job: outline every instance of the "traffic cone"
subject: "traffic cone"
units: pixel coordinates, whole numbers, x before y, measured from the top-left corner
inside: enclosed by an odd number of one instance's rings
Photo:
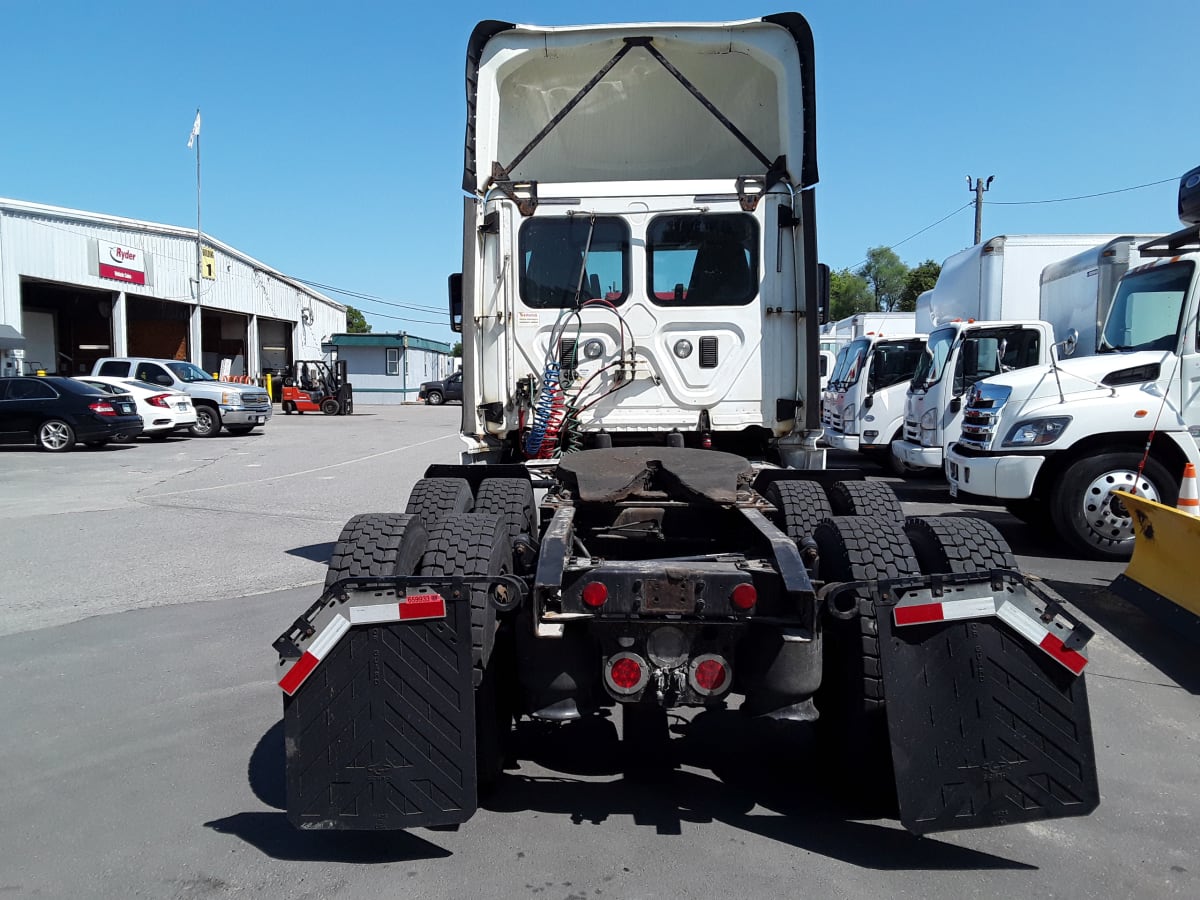
[[[1185,466],[1177,505],[1177,509],[1190,515],[1200,517],[1200,493],[1198,493],[1196,467],[1189,461]]]

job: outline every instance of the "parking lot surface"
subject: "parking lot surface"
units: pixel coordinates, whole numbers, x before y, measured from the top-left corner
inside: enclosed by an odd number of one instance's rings
[[[674,718],[676,769],[653,783],[628,783],[621,774],[615,724],[605,721],[553,731],[524,726],[518,732],[518,759],[476,817],[457,830],[391,834],[295,832],[283,815],[281,707],[270,643],[316,596],[330,550],[345,520],[356,513],[398,511],[427,464],[457,460],[459,407],[362,407],[353,417],[277,416],[258,434],[119,446],[52,456],[24,448],[0,448],[0,722],[5,815],[0,821],[0,894],[6,897],[631,897],[1200,897],[1194,841],[1200,819],[1200,671],[1193,648],[1104,589],[1122,567],[1070,559],[1052,537],[1035,533],[998,509],[952,507],[939,479],[894,482],[910,514],[971,511],[993,521],[1012,542],[1024,570],[1048,580],[1095,630],[1088,679],[1103,799],[1092,817],[914,838],[889,820],[858,821],[819,769],[804,729],[785,735],[747,727],[732,711]]]

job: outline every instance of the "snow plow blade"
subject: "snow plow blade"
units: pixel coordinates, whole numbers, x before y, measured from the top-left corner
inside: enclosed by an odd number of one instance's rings
[[[1196,641],[1200,641],[1200,592],[1195,588],[1194,564],[1200,549],[1200,518],[1139,496],[1129,495],[1121,499],[1133,515],[1135,534],[1135,549],[1127,568],[1110,586],[1113,592]]]
[[[995,570],[990,573],[936,576],[881,583],[875,600],[889,735],[902,825],[915,834],[1087,815],[1099,805],[1099,794],[1089,709],[1083,670],[1087,663],[1084,647],[1093,632],[1066,613],[1058,596],[1011,570]]]
[[[283,693],[287,810],[288,821],[300,829],[388,830],[458,824],[470,818],[478,808],[470,616],[466,604],[446,600],[462,588],[411,578],[349,580],[335,584],[273,644],[280,655],[280,687]]]

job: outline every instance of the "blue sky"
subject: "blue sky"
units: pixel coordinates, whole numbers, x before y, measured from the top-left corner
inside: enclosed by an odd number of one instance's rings
[[[185,145],[197,106],[202,108],[203,230],[290,275],[422,308],[419,312],[328,292],[363,309],[376,331],[403,331],[450,340],[444,312],[446,274],[460,268],[464,45],[476,20],[491,18],[538,24],[751,19],[786,7],[735,2],[609,2],[587,6],[544,2],[430,4],[278,2],[88,2],[4,0],[0,75],[5,101],[0,156],[0,196],[188,226],[195,224],[195,159]],[[821,259],[836,268],[858,265],[868,247],[899,242],[956,210],[956,215],[895,248],[907,263],[943,259],[972,242],[974,220],[965,176],[996,176],[984,204],[983,233],[1159,232],[1176,229],[1175,179],[1200,161],[1200,118],[1194,114],[1195,51],[1200,5],[1178,4],[1151,14],[1117,2],[823,2],[792,5],[812,24],[817,55],[818,235]],[[1168,184],[1074,202],[1028,203],[1117,190],[1166,179]]]

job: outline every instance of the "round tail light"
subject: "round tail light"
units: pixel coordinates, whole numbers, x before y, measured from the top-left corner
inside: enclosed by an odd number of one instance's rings
[[[731,672],[727,661],[722,657],[716,654],[704,654],[693,659],[689,667],[689,682],[692,688],[699,694],[703,696],[712,696],[725,692],[731,685]]]
[[[608,659],[605,665],[605,680],[611,690],[620,695],[633,695],[644,689],[649,677],[649,669],[645,660],[637,654],[629,652],[622,652]]]
[[[743,583],[736,586],[731,593],[730,599],[733,606],[739,610],[746,611],[754,607],[757,601],[757,593],[753,584],[747,583]]]
[[[582,594],[582,599],[585,605],[594,609],[604,605],[608,596],[608,591],[606,586],[600,582],[590,582],[583,587]]]

